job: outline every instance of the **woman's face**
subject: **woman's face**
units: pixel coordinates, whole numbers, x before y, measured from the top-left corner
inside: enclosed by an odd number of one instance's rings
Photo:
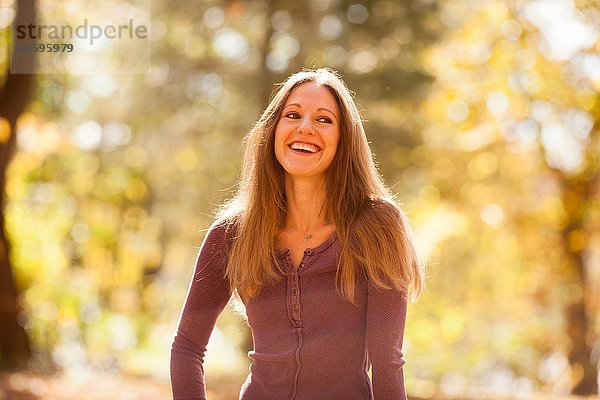
[[[313,82],[306,82],[295,88],[290,94],[285,104],[275,129],[275,154],[278,161],[289,175],[301,177],[323,176],[331,164],[335,155],[339,141],[340,111],[334,96],[327,87],[317,85]]]

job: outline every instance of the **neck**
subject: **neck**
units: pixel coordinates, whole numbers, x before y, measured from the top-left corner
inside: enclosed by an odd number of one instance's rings
[[[314,231],[327,224],[325,220],[325,214],[326,210],[324,208],[326,196],[325,182],[324,177],[320,179],[310,177],[304,178],[292,177],[286,175],[285,184],[287,203],[287,210],[285,227],[303,234],[312,234]]]

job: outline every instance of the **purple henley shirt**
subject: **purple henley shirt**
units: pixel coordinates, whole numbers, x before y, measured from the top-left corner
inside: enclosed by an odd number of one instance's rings
[[[337,294],[335,287],[336,263],[341,253],[341,245],[335,232],[325,242],[315,247],[306,249],[299,267],[294,269],[288,250],[276,249],[277,260],[286,273],[276,284],[264,287],[261,294],[244,302],[255,349],[247,353],[251,359],[250,372],[241,387],[239,400],[406,400],[403,371],[404,362],[402,348],[407,308],[406,292],[378,289],[363,280],[358,281],[355,293],[358,306],[354,306]],[[174,400],[206,400],[203,362],[208,341],[217,319],[232,295],[224,274],[227,258],[227,242],[224,222],[216,222],[210,227],[199,251],[193,276],[171,350],[171,383]],[[367,374],[372,365],[372,382]]]

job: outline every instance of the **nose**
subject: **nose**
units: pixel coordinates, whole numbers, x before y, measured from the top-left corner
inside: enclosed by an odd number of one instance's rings
[[[299,126],[298,127],[298,132],[301,133],[305,133],[314,134],[314,131],[312,122],[311,118],[307,116],[303,118]]]

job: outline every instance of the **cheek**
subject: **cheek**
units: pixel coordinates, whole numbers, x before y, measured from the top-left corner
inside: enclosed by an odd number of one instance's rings
[[[282,135],[279,129],[277,127],[274,134],[274,142],[276,149],[282,142]]]
[[[278,126],[276,128],[274,136],[274,150],[275,156],[280,162],[282,157],[284,153],[283,145],[284,147],[285,140],[284,136]]]
[[[281,121],[277,123],[275,127],[275,141],[280,141],[281,143],[284,139],[284,135],[285,127],[284,125]]]
[[[340,136],[339,131],[338,132],[334,132],[331,138],[331,145],[337,152],[337,150],[339,147],[340,140]]]

